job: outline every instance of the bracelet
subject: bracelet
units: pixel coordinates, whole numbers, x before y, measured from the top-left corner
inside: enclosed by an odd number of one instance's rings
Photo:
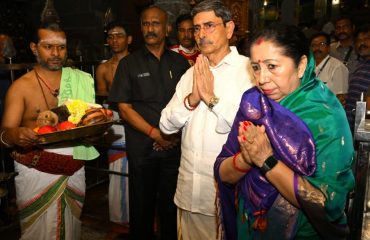
[[[233,157],[233,165],[234,169],[240,172],[244,173],[248,173],[250,169],[251,168],[247,169],[242,169],[237,166],[236,162],[238,155],[239,157],[240,152],[236,153]]]
[[[13,147],[13,145],[9,144],[4,141],[3,136],[6,131],[7,130],[3,130],[0,135],[0,140],[3,145],[8,148]]]
[[[183,102],[186,109],[190,111],[194,111],[197,107],[199,104],[198,102],[195,106],[192,106],[190,103],[189,97],[191,94],[191,93],[189,94],[185,97]]]
[[[155,128],[156,127],[151,127],[147,134],[149,137],[150,137],[152,133]]]

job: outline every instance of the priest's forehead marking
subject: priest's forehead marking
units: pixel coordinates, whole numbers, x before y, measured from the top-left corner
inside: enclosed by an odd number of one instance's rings
[[[116,34],[122,34],[126,35],[126,34],[125,30],[121,27],[115,27],[107,32],[109,33],[107,34],[113,34],[111,35]]]
[[[40,43],[49,44],[57,44],[61,45],[66,44],[66,38],[65,38],[58,36],[52,36],[54,37],[49,37],[41,39],[40,42]]]

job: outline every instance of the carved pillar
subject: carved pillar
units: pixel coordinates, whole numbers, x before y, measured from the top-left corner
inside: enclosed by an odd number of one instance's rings
[[[248,4],[249,0],[225,0],[225,3],[231,11],[232,13],[233,19],[237,28],[238,28],[236,33],[235,31],[236,36],[240,39],[242,37],[246,36],[246,35],[249,31],[249,25]]]

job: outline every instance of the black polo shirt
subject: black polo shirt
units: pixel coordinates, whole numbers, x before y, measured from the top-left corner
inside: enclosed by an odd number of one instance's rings
[[[153,126],[158,127],[161,113],[162,110],[170,100],[175,92],[176,86],[181,77],[190,66],[186,59],[179,54],[167,49],[166,48],[159,61],[145,46],[143,48],[130,54],[121,60],[117,68],[113,83],[110,91],[108,100],[117,103],[127,103],[132,105],[134,110],[140,114],[147,122]],[[148,137],[144,134],[132,128],[126,124],[126,137],[127,143],[134,141],[143,144],[143,141],[148,141]]]

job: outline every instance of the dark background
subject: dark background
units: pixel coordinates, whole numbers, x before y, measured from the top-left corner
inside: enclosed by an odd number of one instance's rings
[[[68,42],[68,53],[70,58],[76,61],[99,61],[110,57],[109,47],[105,45],[105,38],[104,27],[110,20],[122,20],[128,23],[133,33],[134,40],[131,46],[131,50],[137,49],[143,42],[140,31],[139,20],[139,14],[143,8],[151,4],[156,4],[165,8],[170,14],[171,21],[174,22],[178,14],[191,10],[191,5],[202,0],[54,0],[53,3],[62,25],[67,34]],[[17,54],[12,63],[17,63],[34,62],[35,60],[29,49],[30,35],[35,27],[39,25],[40,21],[40,16],[48,0],[0,0],[0,33],[4,33],[11,36],[17,50]],[[370,17],[369,0],[341,0],[339,5],[334,6],[330,5],[332,0],[299,0],[296,9],[295,15],[299,15],[297,24],[310,22],[317,14],[315,11],[315,5],[318,1],[325,2],[326,6],[325,12],[321,13],[321,24],[324,18],[335,19],[337,15],[344,13],[351,13],[355,21],[358,25],[368,22]],[[284,0],[268,0],[268,5],[265,9],[270,9],[270,13],[277,15],[281,13]],[[249,17],[249,32],[253,32],[253,27],[257,26],[261,27],[263,24],[254,22],[256,17]],[[263,0],[248,0],[249,8],[261,7]],[[252,12],[257,12],[261,9],[248,9]],[[264,19],[265,23],[272,19]],[[172,38],[173,42],[175,37],[173,33]]]

